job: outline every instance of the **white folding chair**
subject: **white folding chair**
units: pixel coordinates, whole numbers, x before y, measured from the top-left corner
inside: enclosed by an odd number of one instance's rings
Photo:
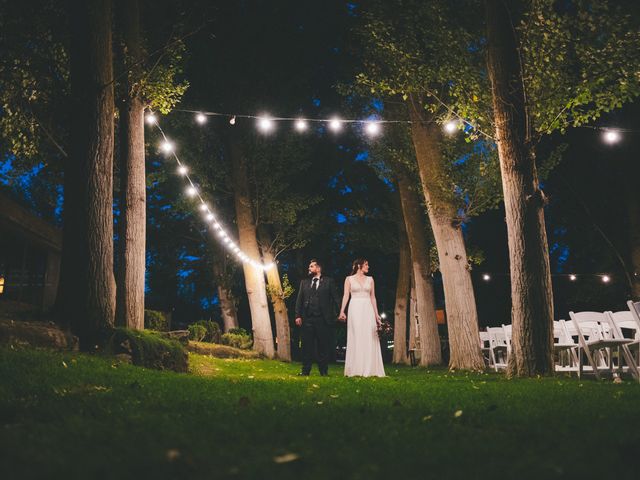
[[[612,349],[616,349],[631,342],[631,340],[622,338],[618,335],[612,318],[604,313],[596,312],[570,312],[570,316],[577,331],[579,347],[578,352],[578,376],[581,376],[583,370],[581,350],[583,351],[591,367],[596,378],[600,378],[599,370],[608,370],[613,376],[613,370],[614,364],[613,360]]]
[[[610,318],[616,330],[616,335],[620,338],[627,338],[631,341],[626,344],[621,346],[622,351],[626,364],[626,369],[623,365],[623,371],[627,370],[631,372],[633,376],[640,380],[640,318],[636,318],[631,310],[615,312],[605,312]],[[625,337],[624,333],[629,335]],[[637,352],[637,356],[633,354]]]
[[[507,341],[506,336],[502,327],[487,327],[487,332],[489,336],[489,345],[491,362],[496,372],[500,369],[506,369],[507,365]]]
[[[578,370],[578,359],[577,355],[578,345],[574,340],[565,321],[566,320],[553,321],[554,351],[554,357],[558,359],[555,363],[555,371],[560,372],[572,372]]]
[[[481,351],[485,362],[486,366],[490,368],[493,367],[490,352],[490,341],[488,332],[484,331],[479,331],[479,338]]]

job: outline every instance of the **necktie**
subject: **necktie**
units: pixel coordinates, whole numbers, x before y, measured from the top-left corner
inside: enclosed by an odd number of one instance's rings
[[[316,290],[317,290],[318,286],[318,280],[320,280],[316,277],[317,278],[313,278],[312,283],[313,288]]]

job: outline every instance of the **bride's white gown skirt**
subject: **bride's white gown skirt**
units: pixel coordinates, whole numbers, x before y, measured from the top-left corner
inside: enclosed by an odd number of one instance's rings
[[[382,359],[380,343],[376,327],[375,313],[370,298],[371,281],[368,276],[364,287],[350,277],[351,297],[347,317],[347,339],[345,368],[344,372],[345,376],[359,376],[368,377],[373,376],[384,377],[385,373]]]

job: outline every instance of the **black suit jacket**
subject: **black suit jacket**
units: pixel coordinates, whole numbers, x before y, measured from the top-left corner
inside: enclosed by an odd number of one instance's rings
[[[338,293],[335,283],[331,277],[321,276],[317,292],[319,299],[319,304],[322,316],[326,323],[331,325],[336,322],[341,300]],[[312,283],[312,277],[301,281],[298,293],[295,309],[295,316],[304,319],[308,312]]]

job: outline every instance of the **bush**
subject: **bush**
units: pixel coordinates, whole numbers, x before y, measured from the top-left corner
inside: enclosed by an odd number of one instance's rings
[[[221,343],[221,339],[222,333],[219,325],[217,322],[210,320],[202,320],[195,323],[195,325],[199,325],[203,326],[206,330],[206,334],[202,341],[212,343]]]
[[[189,333],[189,339],[194,341],[201,342],[203,341],[207,334],[207,330],[205,326],[200,324],[196,323],[195,324],[189,325],[188,329]]]
[[[144,323],[145,329],[160,331],[169,331],[170,327],[168,318],[166,314],[162,312],[153,310],[144,310]]]
[[[133,364],[149,368],[161,370],[172,370],[178,372],[188,372],[188,354],[182,345],[177,341],[164,338],[154,333],[123,328],[116,328],[109,334],[106,344],[106,352],[113,355],[124,354],[129,355]]]
[[[221,340],[224,345],[228,345],[237,348],[247,350],[251,348],[253,344],[252,336],[245,330],[241,328],[236,329],[231,329],[226,333],[222,336]]]

